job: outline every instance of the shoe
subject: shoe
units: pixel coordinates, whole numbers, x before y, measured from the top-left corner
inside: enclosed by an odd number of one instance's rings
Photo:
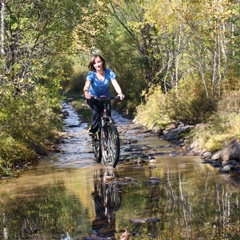
[[[90,128],[88,132],[89,136],[91,136],[93,139],[95,136],[95,132],[94,134]]]

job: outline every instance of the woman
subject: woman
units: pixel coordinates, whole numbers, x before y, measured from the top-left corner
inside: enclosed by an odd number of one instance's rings
[[[99,54],[94,54],[92,57],[88,66],[90,70],[86,78],[85,86],[84,86],[83,90],[89,106],[92,110],[91,123],[91,127],[89,131],[89,135],[94,135],[98,129],[98,125],[100,114],[103,110],[103,104],[91,97],[93,96],[98,97],[105,95],[104,96],[110,97],[110,81],[121,100],[125,99],[121,89],[121,88],[116,79],[116,74],[110,69],[106,67],[105,59]],[[110,102],[107,109],[110,115],[111,113],[111,107]]]

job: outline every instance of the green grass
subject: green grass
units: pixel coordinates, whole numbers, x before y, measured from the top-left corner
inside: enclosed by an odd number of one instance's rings
[[[90,123],[91,119],[91,110],[89,106],[87,105],[86,101],[81,99],[77,99],[77,100],[72,101],[72,103],[71,103],[73,107],[80,115],[83,120],[84,121]]]

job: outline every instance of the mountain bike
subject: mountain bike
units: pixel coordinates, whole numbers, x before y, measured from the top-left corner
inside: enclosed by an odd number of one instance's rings
[[[95,136],[92,137],[92,145],[95,158],[95,161],[100,163],[102,160],[102,163],[106,166],[115,168],[117,165],[119,160],[120,152],[120,142],[118,130],[113,121],[107,110],[107,104],[112,100],[119,100],[118,96],[109,98],[105,96],[102,96],[98,98],[93,96],[91,97],[100,102],[103,104],[103,111],[100,116],[100,119],[98,125],[98,130],[95,135]],[[85,97],[82,98],[86,99]]]

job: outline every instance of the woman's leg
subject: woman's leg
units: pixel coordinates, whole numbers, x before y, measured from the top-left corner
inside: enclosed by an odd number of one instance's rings
[[[92,110],[91,121],[91,127],[90,132],[95,133],[97,132],[98,128],[99,121],[100,119],[100,115],[103,110],[102,105],[100,102],[94,99],[91,99],[87,101],[88,104]]]

